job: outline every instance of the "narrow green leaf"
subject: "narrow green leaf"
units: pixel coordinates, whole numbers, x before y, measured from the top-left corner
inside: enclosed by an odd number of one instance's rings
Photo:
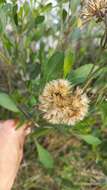
[[[45,136],[51,132],[52,132],[53,129],[51,128],[38,127],[40,128],[36,128],[36,130],[33,130],[35,131],[31,133],[30,136],[38,138],[39,137]]]
[[[5,3],[6,3],[6,0],[0,0],[0,4]]]
[[[64,57],[64,53],[62,52],[55,52],[50,58],[48,62],[44,64],[44,70],[43,68],[44,72],[43,74],[44,76],[44,81],[46,81],[46,82],[54,79],[61,78],[63,77],[63,73]]]
[[[51,154],[38,143],[36,143],[37,147],[38,154],[40,162],[44,165],[44,167],[48,169],[52,169],[54,165],[54,162],[52,157]]]
[[[65,22],[67,15],[67,11],[64,9],[63,8],[62,14],[63,22]]]
[[[101,140],[98,138],[92,135],[79,135],[79,137],[89,144],[93,145],[97,145],[101,144]]]
[[[51,11],[52,7],[52,3],[49,3],[47,4],[41,8],[42,13],[45,12]]]
[[[10,54],[11,50],[11,49],[13,46],[12,42],[9,37],[5,34],[3,36],[2,34],[2,39],[4,46],[8,51]]]
[[[65,56],[64,63],[64,77],[66,77],[71,71],[72,67],[74,63],[75,57],[74,58],[74,53],[70,51],[67,51]]]
[[[43,22],[45,19],[45,17],[43,16],[37,16],[35,20],[35,25],[37,25],[43,23]]]
[[[11,111],[15,112],[19,112],[19,110],[15,104],[9,96],[9,95],[6,94],[2,92],[0,92],[0,106],[1,106]]]
[[[102,122],[105,128],[106,126],[107,128],[107,102],[104,101],[103,103],[99,105],[99,108],[101,116]]]
[[[18,5],[16,3],[13,7],[13,15],[14,21],[16,25],[17,27],[18,25],[18,14],[17,16]]]
[[[0,6],[0,28],[1,32],[5,33],[5,28],[7,24],[8,18],[10,17],[12,8],[12,4],[10,3],[1,3]]]
[[[84,65],[73,71],[68,75],[68,80],[69,80],[74,84],[80,84],[84,82],[85,82],[85,81],[87,78],[93,66],[93,64],[88,64]]]

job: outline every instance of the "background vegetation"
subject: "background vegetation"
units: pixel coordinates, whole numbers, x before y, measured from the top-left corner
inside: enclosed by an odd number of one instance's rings
[[[86,26],[80,29],[80,21],[79,17],[81,8],[83,1],[75,0],[59,0],[55,1],[51,0],[42,0],[18,1],[14,0],[10,1],[4,0],[0,0],[0,106],[0,119],[16,118],[17,116],[23,122],[26,120],[32,120],[33,126],[33,130],[27,141],[25,148],[25,154],[23,162],[20,169],[19,175],[14,186],[13,190],[101,190],[107,190],[107,52],[106,48],[102,50],[100,48],[100,40],[104,30],[103,25],[92,21]],[[54,126],[44,123],[36,110],[38,103],[38,97],[47,82],[53,79],[57,79],[62,78],[68,79],[74,86],[78,85],[86,90],[90,100],[90,109],[87,117],[76,125],[72,127],[64,126]],[[37,128],[37,122],[40,128]]]

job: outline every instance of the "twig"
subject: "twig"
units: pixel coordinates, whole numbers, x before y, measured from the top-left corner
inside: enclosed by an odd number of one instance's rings
[[[28,118],[29,122],[31,122],[34,127],[40,127],[31,117],[29,113],[23,109],[20,105],[17,105],[17,106],[22,113],[23,113],[27,120]]]

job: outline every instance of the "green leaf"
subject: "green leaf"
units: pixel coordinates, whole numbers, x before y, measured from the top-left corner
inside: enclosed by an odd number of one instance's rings
[[[100,105],[99,106],[100,112],[103,125],[105,126],[103,127],[107,127],[107,102],[104,102]]]
[[[33,130],[35,131],[31,133],[30,136],[38,138],[38,137],[45,136],[51,132],[52,132],[53,128],[51,128],[39,127],[40,128],[36,128],[36,130]]]
[[[45,19],[45,17],[43,16],[37,16],[35,20],[35,25],[37,25],[43,23],[43,22]]]
[[[2,39],[4,47],[8,50],[9,53],[11,53],[11,49],[13,46],[11,39],[4,33],[4,35],[2,35]]]
[[[5,3],[6,3],[6,0],[0,0],[0,4]]]
[[[54,162],[52,157],[50,153],[45,149],[37,142],[36,141],[37,149],[38,153],[40,162],[44,165],[44,167],[48,169],[52,169],[54,165]]]
[[[79,137],[89,144],[93,145],[97,145],[101,144],[101,140],[98,138],[92,135],[79,135]]]
[[[0,106],[1,106],[11,111],[15,112],[19,112],[19,110],[15,104],[9,96],[9,95],[6,94],[2,92],[0,92]]]
[[[50,57],[49,61],[44,64],[43,72],[44,78],[44,79],[46,82],[54,79],[61,78],[63,77],[63,73],[64,57],[64,53],[62,52],[56,52]]]
[[[13,6],[13,15],[14,21],[16,25],[17,27],[18,25],[18,17],[17,12],[18,8],[17,4]]]
[[[51,11],[52,7],[52,3],[49,3],[41,7],[41,11],[42,13],[45,12]]]
[[[63,22],[65,22],[67,15],[67,11],[64,9],[63,8],[62,14]]]
[[[75,12],[78,6],[78,2],[80,1],[76,0],[74,1],[73,2],[71,8],[73,12]]]
[[[74,53],[70,51],[67,51],[65,56],[64,63],[64,77],[66,77],[70,72],[74,63],[75,57],[74,58]]]
[[[7,4],[0,4],[0,26],[1,24],[0,28],[3,28],[1,29],[5,31],[5,29],[9,15],[11,14],[12,6],[10,3],[5,3]]]
[[[85,81],[87,78],[93,66],[93,64],[88,64],[84,65],[73,71],[68,75],[68,80],[69,80],[74,84],[80,84],[84,82],[85,82]]]

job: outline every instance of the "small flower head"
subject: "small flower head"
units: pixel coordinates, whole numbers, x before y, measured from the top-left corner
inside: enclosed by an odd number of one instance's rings
[[[81,16],[83,20],[83,23],[89,22],[91,19],[95,19],[97,23],[98,22],[104,21],[104,18],[107,11],[107,0],[88,0],[88,3],[87,1],[81,13]]]
[[[45,87],[42,94],[39,98],[40,103],[39,108],[43,113],[43,118],[47,120],[49,123],[56,124],[61,124],[74,125],[77,121],[82,120],[85,116],[88,110],[88,99],[86,95],[87,94],[82,94],[82,90],[79,88],[78,88],[73,92],[72,86],[70,85],[69,81],[61,79],[57,80],[55,80],[48,83]]]

